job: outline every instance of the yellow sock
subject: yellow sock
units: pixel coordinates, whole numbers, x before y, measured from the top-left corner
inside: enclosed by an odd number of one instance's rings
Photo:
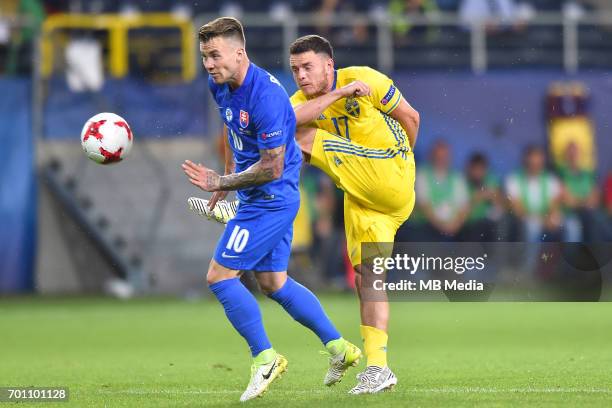
[[[387,365],[387,347],[388,335],[384,331],[374,327],[361,325],[360,330],[361,335],[364,342],[364,350],[367,360],[367,366],[376,366],[383,367]]]

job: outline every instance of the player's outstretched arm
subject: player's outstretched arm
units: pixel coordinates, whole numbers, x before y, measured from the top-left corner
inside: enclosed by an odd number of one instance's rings
[[[398,121],[407,134],[410,143],[410,147],[414,149],[417,139],[420,122],[420,115],[403,97],[402,98],[399,104],[390,114],[391,117]]]
[[[336,101],[344,97],[355,96],[365,96],[370,94],[370,89],[367,84],[360,81],[354,81],[344,86],[310,100],[298,106],[294,107],[296,118],[296,126],[300,126],[305,125],[317,119],[326,108]]]
[[[260,150],[260,160],[242,172],[221,176],[215,171],[200,164],[196,164],[188,160],[182,165],[184,171],[191,183],[204,190],[209,192],[220,191],[230,191],[259,185],[267,183],[281,177],[284,169],[284,163],[285,145],[272,149]]]

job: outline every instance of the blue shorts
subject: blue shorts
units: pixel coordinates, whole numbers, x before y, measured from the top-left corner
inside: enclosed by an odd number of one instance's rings
[[[276,272],[286,271],[288,266],[293,234],[293,223],[301,203],[297,202],[280,207],[269,208],[255,204],[241,203],[235,217],[229,221],[217,245],[214,256],[215,261],[226,268],[245,271]]]

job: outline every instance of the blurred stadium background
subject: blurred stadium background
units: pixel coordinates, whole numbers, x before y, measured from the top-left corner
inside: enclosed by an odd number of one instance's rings
[[[197,51],[196,28],[219,15],[239,16],[246,28],[248,54],[253,62],[273,72],[291,94],[296,88],[288,71],[288,45],[301,34],[321,33],[335,45],[336,66],[369,65],[391,75],[410,103],[421,113],[422,123],[416,153],[418,207],[410,222],[400,230],[398,239],[417,241],[612,241],[612,75],[612,4],[605,0],[374,0],[234,1],[2,0],[0,7],[0,139],[4,153],[0,166],[0,293],[110,293],[124,298],[135,293],[199,296],[205,291],[203,276],[222,226],[200,220],[186,210],[186,197],[200,194],[183,177],[179,163],[188,158],[221,167],[219,156],[220,125]],[[351,285],[344,248],[341,195],[328,178],[307,167],[302,180],[303,205],[297,222],[291,271],[310,287],[344,289]],[[121,164],[105,167],[89,162],[80,149],[79,134],[86,119],[103,110],[118,113],[130,123],[137,139],[131,156]],[[539,180],[531,187],[524,174]]]

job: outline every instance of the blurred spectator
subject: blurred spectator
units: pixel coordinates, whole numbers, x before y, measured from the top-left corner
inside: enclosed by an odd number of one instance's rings
[[[586,8],[593,12],[597,14],[608,14],[612,13],[612,1],[608,0],[580,0],[580,4],[586,6]],[[612,24],[608,23],[609,22],[604,22],[604,26],[607,31],[612,30]]]
[[[604,186],[604,204],[606,211],[607,215],[612,218],[612,170],[610,170],[607,175]]]
[[[562,184],[562,201],[565,221],[564,224],[564,240],[569,242],[592,241],[596,238],[596,213],[599,202],[599,192],[596,184],[595,175],[590,171],[581,169],[579,165],[579,150],[577,144],[571,143],[566,148],[565,166],[559,168]]]
[[[359,16],[355,16],[352,20],[353,25],[350,27],[342,27],[335,37],[335,42],[340,46],[344,46],[348,47],[366,44],[369,38],[369,33],[368,22],[366,18]]]
[[[604,240],[608,241],[612,241],[612,170],[609,170],[604,185],[604,204],[607,221],[606,225],[604,227]]]
[[[0,4],[0,15],[4,17],[13,17],[19,24],[15,27],[6,26],[4,30],[7,35],[6,38],[9,42],[7,58],[4,71],[9,75],[22,74],[28,74],[32,66],[33,46],[36,35],[45,17],[45,10],[40,0],[3,0]],[[7,23],[0,22],[2,25]],[[0,31],[3,31],[1,26]]]
[[[416,31],[420,33],[427,32],[427,40],[433,40],[438,32],[437,26],[418,26],[413,28],[409,21],[404,19],[411,16],[435,13],[439,11],[435,0],[391,0],[389,4],[389,14],[392,20],[392,28],[397,42],[404,43],[408,42],[407,34],[412,31]]]
[[[533,7],[526,3],[519,4],[514,0],[462,0],[459,9],[459,17],[461,21],[468,29],[477,24],[484,24],[488,32],[495,32],[505,30],[509,28],[514,29],[522,29],[524,25],[535,13]]]
[[[516,5],[514,0],[462,0],[459,7],[459,15],[460,19],[466,26],[470,26],[484,22],[488,25],[510,24],[514,23],[515,9]]]
[[[470,209],[466,223],[461,232],[461,241],[474,242],[489,242],[496,241],[500,239],[497,229],[497,223],[501,217],[503,205],[498,181],[489,171],[488,159],[482,153],[475,153],[470,157],[466,170],[466,177],[470,202]]]
[[[318,190],[314,204],[315,215],[313,223],[314,243],[312,250],[312,257],[317,268],[329,283],[340,288],[346,288],[344,257],[343,253],[346,247],[344,231],[342,198],[342,194],[327,176],[318,177]]]
[[[592,8],[597,12],[612,12],[612,2],[609,0],[580,0],[580,4],[581,3]]]
[[[546,100],[546,111],[551,152],[554,164],[558,167],[565,166],[566,148],[571,143],[576,144],[580,153],[578,160],[580,168],[593,171],[595,167],[595,158],[594,152],[595,146],[594,127],[589,114],[590,96],[586,86],[580,82],[553,82],[549,88]]]
[[[0,3],[0,44],[3,48],[9,43],[11,39],[11,35],[12,27],[10,21],[18,17],[18,0],[10,1]]]
[[[320,34],[324,36],[329,36],[330,32],[330,23],[334,20],[334,15],[338,10],[342,4],[347,2],[341,0],[323,0],[318,12],[319,14],[317,29]]]
[[[553,241],[560,239],[562,220],[560,211],[561,187],[557,178],[545,169],[545,158],[544,151],[539,147],[531,146],[526,149],[523,159],[525,168],[507,177],[506,190],[510,203],[511,211],[518,222],[520,241],[530,242]]]
[[[322,287],[322,277],[320,273],[313,273],[313,264],[311,256],[311,252],[313,241],[313,236],[311,215],[309,203],[313,201],[309,191],[304,185],[303,178],[301,178],[299,188],[301,200],[299,210],[296,216],[293,226],[294,233],[291,245],[291,257],[289,267],[289,271],[291,275],[310,287]]]
[[[436,141],[430,153],[431,166],[424,166],[417,171],[416,186],[416,195],[417,205],[427,221],[427,235],[429,239],[435,241],[454,240],[464,223],[469,211],[468,193],[463,175],[450,169],[450,150],[448,144],[442,141]]]
[[[286,2],[274,2],[270,8],[269,13],[272,20],[279,22],[283,22],[292,17],[293,13],[290,3]]]
[[[546,170],[544,149],[530,145],[525,151],[523,158],[523,168],[507,177],[506,184],[506,191],[513,220],[514,236],[510,239],[528,243],[530,245],[525,245],[517,266],[525,273],[538,275],[542,273],[539,267],[541,246],[539,243],[544,241],[549,242],[560,241],[562,236],[562,220],[560,211],[561,185],[555,176]]]
[[[549,88],[546,100],[547,108],[547,118],[551,120],[562,117],[587,116],[589,99],[587,91],[583,83],[577,82],[566,83],[560,82],[553,82]]]
[[[323,0],[320,8],[317,29],[323,36],[331,37],[332,32],[331,27],[331,23],[337,18],[336,14],[340,13],[357,14],[365,14],[377,7],[377,1],[357,0]],[[340,30],[331,38],[332,43],[348,46],[355,45],[360,45],[366,43],[369,38],[368,24],[367,19],[357,16],[353,16],[350,20],[352,24],[349,26],[340,26]]]

